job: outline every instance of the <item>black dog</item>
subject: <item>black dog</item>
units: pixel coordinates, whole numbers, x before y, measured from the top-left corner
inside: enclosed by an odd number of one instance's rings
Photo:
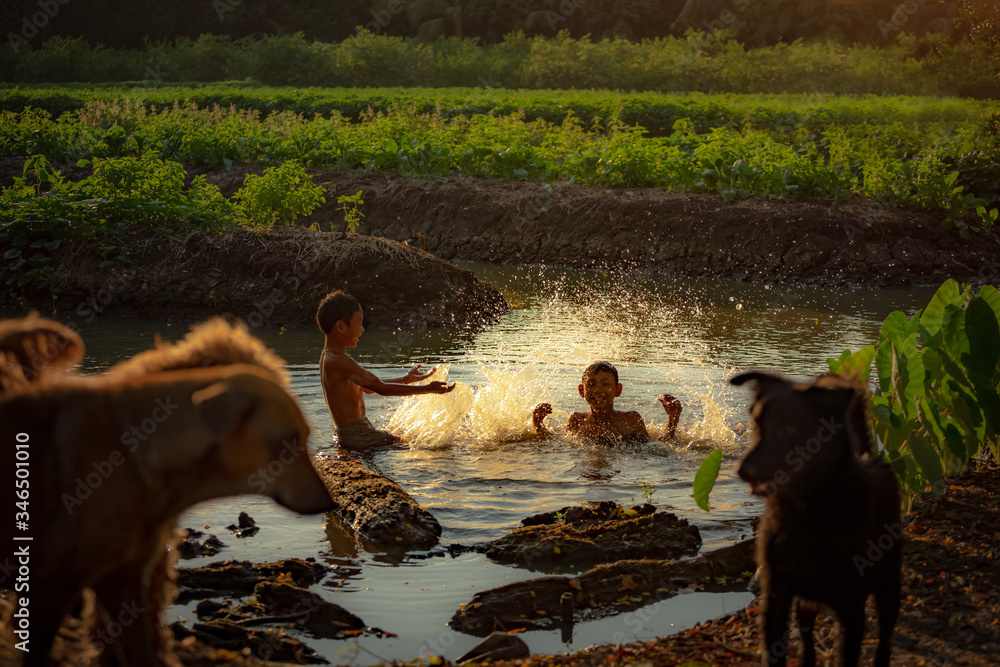
[[[864,390],[841,376],[825,375],[810,383],[794,383],[776,375],[754,372],[734,376],[730,381],[734,386],[756,380],[756,399],[751,409],[755,424],[751,447],[738,468],[739,477],[751,484],[753,493],[766,497],[766,508],[757,539],[757,555],[763,599],[761,617],[766,665],[784,665],[789,646],[788,620],[793,598],[797,598],[796,614],[803,641],[803,666],[816,664],[812,633],[818,603],[827,604],[838,616],[841,628],[838,663],[848,666],[858,665],[865,623],[865,606],[868,596],[874,593],[879,619],[879,641],[875,664],[881,667],[889,666],[892,634],[899,608],[902,525],[900,521],[898,485],[890,466],[873,454],[867,426],[867,397]]]

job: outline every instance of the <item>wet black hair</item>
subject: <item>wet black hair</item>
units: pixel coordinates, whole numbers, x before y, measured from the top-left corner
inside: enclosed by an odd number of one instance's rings
[[[361,306],[356,298],[341,290],[337,290],[325,295],[318,308],[316,318],[318,326],[324,334],[329,334],[336,322],[343,321],[349,324],[355,312],[361,311]]]
[[[597,361],[588,366],[583,373],[583,377],[601,372],[610,373],[613,377],[616,384],[619,384],[618,371],[614,366],[608,362],[604,361]]]

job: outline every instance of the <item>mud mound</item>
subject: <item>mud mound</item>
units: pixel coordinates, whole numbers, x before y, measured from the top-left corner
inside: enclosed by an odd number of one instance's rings
[[[194,320],[228,312],[253,327],[268,324],[315,327],[315,313],[322,296],[335,289],[347,289],[364,305],[366,326],[378,328],[400,327],[410,331],[424,327],[476,325],[493,320],[507,311],[507,304],[495,289],[478,281],[472,271],[462,269],[422,251],[391,240],[361,235],[334,235],[291,227],[265,232],[238,229],[219,236],[198,232],[176,239],[148,233],[126,237],[110,258],[95,244],[80,240],[58,248],[47,285],[0,293],[1,308],[44,308],[88,321],[100,313]],[[15,272],[0,267],[0,281],[6,282]],[[8,250],[0,243],[0,254]]]
[[[535,570],[551,571],[570,564],[579,568],[588,568],[598,564],[621,560],[646,558],[667,559],[695,554],[701,545],[701,537],[696,527],[670,513],[658,512],[649,504],[626,509],[609,500],[598,503],[589,503],[527,518],[510,534],[486,544],[484,550],[487,557],[502,563],[513,563]]]
[[[975,235],[966,241],[955,231],[941,229],[943,214],[877,205],[859,199],[841,203],[815,199],[751,199],[724,203],[720,196],[650,188],[609,189],[601,186],[493,181],[481,178],[453,178],[441,182],[345,172],[317,173],[313,179],[328,189],[327,201],[335,203],[337,195],[364,191],[366,217],[361,231],[420,245],[444,259],[517,264],[553,264],[583,268],[630,268],[683,277],[721,277],[742,280],[791,281],[820,285],[938,285],[949,277],[964,282],[991,282],[1000,278],[1000,242]],[[307,219],[325,225],[340,217],[330,202]]]

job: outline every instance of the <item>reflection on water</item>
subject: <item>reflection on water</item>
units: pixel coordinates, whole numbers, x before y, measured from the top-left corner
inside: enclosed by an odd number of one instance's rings
[[[415,364],[439,365],[438,377],[459,383],[453,393],[404,399],[367,396],[368,413],[377,426],[405,435],[411,446],[372,453],[369,463],[399,482],[439,519],[443,527],[442,544],[473,545],[503,535],[527,515],[589,500],[642,501],[644,483],[653,487],[652,502],[698,524],[707,549],[723,545],[741,535],[761,507],[732,472],[744,446],[748,391],[728,386],[726,379],[738,370],[763,367],[803,378],[826,370],[826,359],[874,341],[883,318],[897,308],[909,313],[927,302],[932,290],[822,290],[558,270],[475,265],[478,274],[498,287],[516,308],[500,322],[481,331],[365,332],[353,356],[382,377],[399,376],[399,369]],[[477,591],[538,575],[489,562],[477,553],[451,557],[438,548],[430,557],[398,561],[359,551],[336,530],[324,531],[323,517],[295,517],[262,496],[216,500],[194,508],[182,519],[182,526],[209,526],[228,546],[220,556],[261,561],[291,556],[323,558],[345,575],[315,589],[375,625],[400,635],[397,639],[362,638],[359,646],[384,659],[409,658],[433,650],[453,659],[477,641],[448,630],[446,620]],[[570,412],[587,409],[577,390],[583,368],[599,358],[616,364],[624,388],[615,408],[640,411],[655,440],[607,448],[591,445],[560,432]],[[321,393],[316,367],[323,340],[317,330],[254,331],[288,361],[294,389],[311,424],[313,449],[332,446],[335,436]],[[87,344],[86,371],[95,372],[151,346],[156,331],[173,340],[188,330],[183,323],[103,319],[78,325]],[[679,609],[693,607],[680,602],[638,622],[630,615],[579,625],[573,644],[562,644],[557,633],[529,633],[532,652],[556,652],[600,641],[629,641],[676,630],[695,621]],[[706,452],[720,446],[727,454],[708,514],[698,510],[691,496],[691,480]],[[676,439],[661,441],[667,418],[656,398],[668,391],[685,405]],[[557,433],[551,438],[532,437],[529,426],[531,408],[540,401],[551,401],[555,410],[547,422]],[[219,527],[233,522],[240,511],[248,511],[262,528],[254,538],[237,539]],[[343,642],[306,640],[332,660],[344,663]],[[364,665],[375,660],[362,650],[355,662]],[[748,601],[745,596],[723,602],[731,607]]]

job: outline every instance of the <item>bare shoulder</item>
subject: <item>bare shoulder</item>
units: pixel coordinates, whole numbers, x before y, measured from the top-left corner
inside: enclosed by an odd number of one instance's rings
[[[640,425],[645,426],[644,420],[640,413],[636,411],[630,411],[625,413],[625,418],[627,422],[632,425]]]
[[[622,414],[622,423],[624,427],[621,436],[628,438],[635,438],[639,437],[648,438],[648,434],[644,420],[638,411],[629,411]]]
[[[588,413],[582,412],[574,412],[569,416],[567,423],[567,428],[570,430],[577,430],[584,425],[588,416]]]
[[[360,367],[350,356],[344,353],[338,353],[325,350],[321,356],[321,369],[326,374],[349,376],[357,371]]]

